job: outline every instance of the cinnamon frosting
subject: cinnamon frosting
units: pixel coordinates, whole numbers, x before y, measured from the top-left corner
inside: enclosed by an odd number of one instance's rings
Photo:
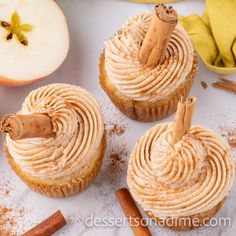
[[[152,14],[139,14],[129,19],[122,27],[117,34],[106,42],[105,57],[105,66],[106,72],[111,81],[122,94],[137,101],[144,101],[155,102],[170,94],[178,88],[185,80],[188,75],[191,71],[193,65],[194,55],[194,49],[188,36],[184,29],[179,25],[177,25],[170,39],[166,52],[166,58],[163,64],[153,68],[147,66],[140,63],[138,55],[143,40],[150,24],[152,16]]]
[[[233,159],[230,153],[230,149],[218,136],[208,129],[198,125],[192,126],[190,132],[184,136],[178,143],[172,146],[172,137],[173,123],[158,124],[150,130],[146,132],[136,145],[131,155],[129,163],[127,181],[131,192],[136,201],[141,205],[144,210],[151,213],[155,216],[162,219],[170,217],[176,218],[190,216],[210,210],[214,207],[227,196],[231,188],[235,174],[235,168]]]
[[[43,179],[54,179],[67,176],[76,172],[82,174],[89,169],[89,165],[93,160],[94,153],[98,150],[100,144],[104,133],[104,124],[100,108],[95,99],[85,90],[77,86],[65,84],[52,84],[40,88],[31,92],[25,100],[18,114],[46,113],[51,117],[55,134],[55,137],[47,138],[32,138],[14,141],[7,134],[6,143],[9,153],[22,170],[36,177]]]

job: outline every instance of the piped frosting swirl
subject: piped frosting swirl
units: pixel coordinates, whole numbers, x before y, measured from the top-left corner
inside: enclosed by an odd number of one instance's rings
[[[77,86],[65,84],[51,84],[40,88],[31,92],[25,100],[18,114],[23,114],[44,113],[49,115],[52,120],[55,137],[47,138],[32,138],[14,141],[7,135],[6,142],[7,147],[10,154],[18,165],[26,172],[35,177],[43,179],[54,179],[67,176],[77,171],[83,173],[88,167],[101,142],[104,132],[104,124],[100,108],[95,99],[85,90]]]
[[[141,205],[144,210],[152,213],[153,215],[163,219],[170,217],[176,218],[190,216],[210,210],[214,207],[227,196],[231,188],[235,174],[234,162],[230,153],[230,148],[224,144],[220,138],[210,130],[200,126],[192,126],[190,132],[186,135],[176,144],[172,146],[172,137],[173,123],[164,123],[156,126],[146,133],[136,145],[131,155],[129,163],[127,181],[131,192],[136,201]]]
[[[194,56],[194,49],[190,40],[187,34],[179,24],[174,31],[169,42],[166,52],[166,59],[163,64],[153,68],[147,66],[140,63],[138,55],[143,40],[150,24],[152,16],[152,14],[140,14],[130,18],[122,27],[116,35],[106,42],[105,57],[105,68],[108,76],[119,91],[124,95],[138,101],[146,101],[155,102],[170,94],[183,83],[192,69]]]

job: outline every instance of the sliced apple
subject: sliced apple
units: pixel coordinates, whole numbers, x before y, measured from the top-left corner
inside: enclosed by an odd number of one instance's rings
[[[68,29],[65,17],[58,5],[52,0],[0,0],[0,84],[7,86],[21,86],[29,84],[37,80],[45,77],[54,72],[62,63],[66,58],[69,48],[69,36]]]

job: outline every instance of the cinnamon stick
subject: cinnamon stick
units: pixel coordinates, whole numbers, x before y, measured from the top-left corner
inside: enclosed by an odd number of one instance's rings
[[[150,66],[154,67],[162,63],[165,59],[166,51],[169,41],[174,30],[178,22],[178,16],[175,10],[171,6],[167,8],[164,4],[157,4],[155,8],[155,13],[154,13],[148,30],[146,34],[139,52],[139,59],[142,64],[147,64],[145,65]]]
[[[221,78],[220,79],[221,81],[216,82],[212,84],[213,86],[213,87],[225,90],[230,92],[236,94],[236,82],[228,80]]]
[[[148,228],[144,223],[143,218],[132,197],[130,193],[127,188],[123,188],[121,189],[116,191],[116,196],[129,222],[131,228],[135,236],[151,236],[151,233]]]
[[[207,89],[208,87],[207,83],[205,81],[201,81],[201,85],[203,89]]]
[[[190,97],[185,101],[181,100],[178,104],[175,122],[174,124],[172,136],[172,143],[173,145],[179,141],[186,133],[188,133],[191,127],[192,120],[196,102],[196,97]]]
[[[66,225],[66,221],[64,217],[60,211],[59,210],[56,212],[48,218],[30,230],[23,234],[21,235],[24,236],[50,236],[54,233],[60,229],[65,225]]]
[[[20,115],[11,114],[2,118],[2,119],[0,123],[0,131],[3,132],[8,133],[12,140],[18,140],[26,138],[43,137],[47,138],[53,136],[53,127],[51,119],[48,115],[44,114],[40,114]]]

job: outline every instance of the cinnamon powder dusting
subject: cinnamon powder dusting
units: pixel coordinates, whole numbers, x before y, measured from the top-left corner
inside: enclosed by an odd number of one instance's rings
[[[236,148],[236,128],[235,128],[220,126],[221,135],[224,137],[226,137],[231,148]]]
[[[108,130],[108,135],[111,137],[115,135],[120,136],[124,134],[126,130],[127,127],[123,124],[111,123],[113,124],[108,125],[110,126]]]
[[[10,192],[12,190],[10,186],[8,185],[10,184],[9,181],[8,182],[2,183],[1,182],[0,191],[0,197],[9,197],[11,195]]]
[[[12,208],[9,207],[1,203],[0,206],[0,235],[3,236],[12,236],[14,235],[13,231],[14,225],[14,220],[11,218]],[[2,183],[0,187],[0,198],[3,199],[10,196],[10,191],[9,184],[8,182],[6,183]]]
[[[3,236],[15,236],[13,229],[15,225],[15,219],[11,218],[12,208],[8,208],[10,207],[0,205],[0,235]]]
[[[108,167],[109,171],[114,171],[120,169],[125,162],[123,159],[124,156],[127,156],[127,150],[125,149],[120,150],[119,152],[113,153],[110,154],[110,158],[111,162],[109,166]]]
[[[0,190],[0,197],[1,201],[0,206],[0,236],[18,236],[17,229],[19,225],[19,222],[23,221],[23,219],[25,216],[25,211],[24,207],[11,206],[6,203],[3,203],[3,200],[8,198],[11,197],[11,191],[15,189],[11,187],[10,181],[5,182],[1,183]],[[23,227],[24,229],[24,224]]]
[[[121,177],[123,172],[127,171],[126,170],[126,161],[128,154],[128,152],[127,147],[122,147],[115,151],[113,149],[112,151],[109,155],[109,158],[110,162],[106,169],[106,172],[110,182],[112,183],[116,183]]]
[[[24,217],[25,217],[25,209],[24,207],[16,208],[10,207],[4,204],[0,204],[0,236],[18,236],[17,230],[19,226],[19,222],[22,222]],[[23,224],[23,228],[25,227]]]
[[[25,215],[25,211],[24,207],[22,207],[18,209],[13,209],[13,208],[6,205],[1,204],[0,207],[0,236],[18,236],[18,233],[17,235],[16,230],[19,225],[19,219],[22,219]]]

